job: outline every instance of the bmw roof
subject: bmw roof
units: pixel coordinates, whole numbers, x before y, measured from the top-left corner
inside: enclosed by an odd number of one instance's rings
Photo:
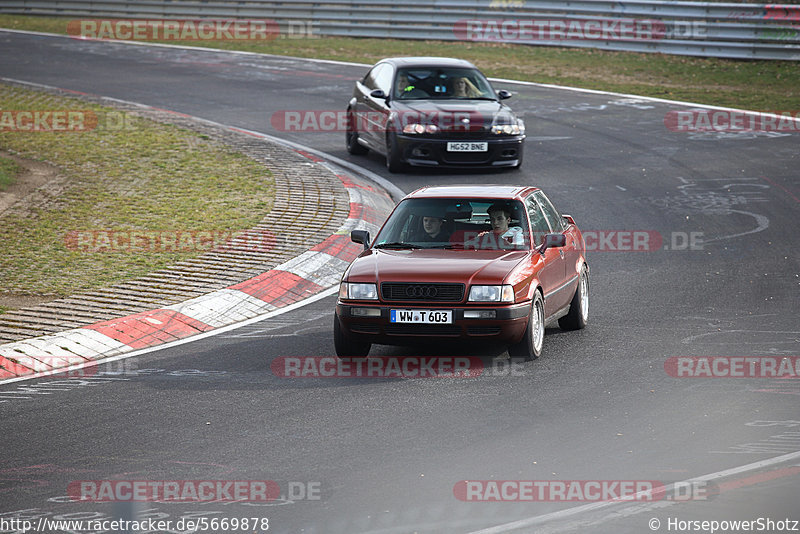
[[[396,57],[392,58],[384,58],[377,63],[390,63],[397,67],[418,67],[422,66],[429,67],[433,66],[438,67],[473,68],[477,68],[471,62],[461,59],[438,57]]]

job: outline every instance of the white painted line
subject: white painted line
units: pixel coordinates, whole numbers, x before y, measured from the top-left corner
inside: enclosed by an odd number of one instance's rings
[[[572,139],[572,137],[566,136],[530,136],[525,138],[526,140],[535,141],[544,141],[561,140],[565,140]]]
[[[528,518],[468,533],[469,534],[499,534],[548,522],[562,520],[567,518],[605,508],[624,504],[642,506],[642,502],[637,500],[652,494],[652,490],[646,490],[635,494],[629,501],[607,501],[583,505],[538,516]],[[755,470],[761,469],[787,462],[800,458],[800,450],[791,453],[709,474],[670,484],[664,488],[665,494],[669,494],[677,485],[684,487],[700,482],[708,482]],[[646,504],[666,506],[683,501],[665,501],[661,500]]]
[[[759,232],[765,230],[769,227],[769,220],[766,216],[748,211],[728,209],[726,213],[736,213],[751,216],[755,219],[757,226],[753,229],[743,232],[735,234],[722,236],[710,239],[703,240],[704,244],[730,239]]]

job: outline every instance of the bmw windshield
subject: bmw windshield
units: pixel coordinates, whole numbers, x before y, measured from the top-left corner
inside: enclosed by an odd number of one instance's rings
[[[428,99],[478,99],[497,100],[495,92],[484,76],[477,69],[461,68],[434,68],[419,67],[399,69],[395,79],[393,98],[401,100]]]

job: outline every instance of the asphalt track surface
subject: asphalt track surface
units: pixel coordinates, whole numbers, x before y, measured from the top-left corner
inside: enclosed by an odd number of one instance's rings
[[[278,110],[342,110],[365,67],[283,58],[94,42],[0,32],[0,76],[143,103],[289,139],[356,163],[389,179],[406,192],[424,184],[515,183],[540,185],[563,212],[573,215],[583,231],[649,231],[664,238],[652,251],[599,250],[588,254],[591,271],[590,327],[580,332],[547,331],[543,358],[508,373],[502,347],[488,354],[466,347],[374,348],[372,355],[481,355],[488,370],[476,378],[422,379],[280,378],[269,367],[280,356],[332,356],[332,296],[256,324],[101,367],[95,379],[42,379],[0,386],[0,518],[111,518],[131,511],[112,503],[70,502],[66,488],[75,480],[274,480],[285,497],[270,503],[142,503],[137,510],[155,518],[177,519],[190,513],[220,518],[269,517],[270,532],[469,532],[500,525],[492,532],[652,532],[654,517],[667,532],[671,520],[799,520],[800,456],[800,381],[768,378],[673,378],[665,370],[666,359],[678,356],[797,356],[800,352],[798,225],[800,214],[797,134],[686,134],[667,130],[664,115],[686,106],[532,85],[495,83],[516,93],[509,105],[524,116],[529,131],[523,169],[492,174],[412,171],[388,176],[379,157],[346,155],[342,132],[279,132],[270,121]],[[463,502],[453,492],[462,480],[656,480],[666,484],[764,462],[730,478],[703,485],[709,491],[688,502],[589,503],[585,502]],[[761,531],[792,531],[791,521]],[[501,526],[522,519],[529,526]],[[694,231],[695,247],[683,247]]]

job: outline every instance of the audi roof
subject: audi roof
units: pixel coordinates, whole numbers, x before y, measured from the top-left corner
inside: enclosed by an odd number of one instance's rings
[[[441,197],[458,197],[463,198],[478,197],[512,198],[524,195],[528,191],[538,190],[538,187],[530,186],[508,185],[457,185],[453,186],[428,186],[418,189],[406,196],[406,198]]]

